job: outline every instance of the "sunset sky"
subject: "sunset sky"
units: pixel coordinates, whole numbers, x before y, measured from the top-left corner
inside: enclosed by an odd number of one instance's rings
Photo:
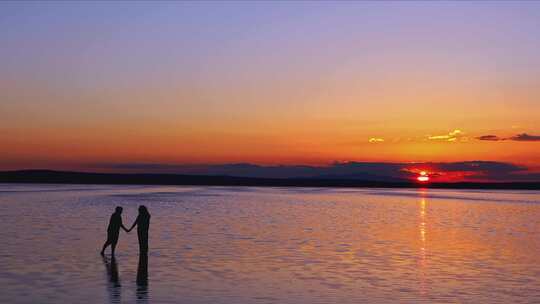
[[[325,166],[337,162],[433,162],[490,161],[523,165],[533,172],[540,168],[540,2],[281,2],[135,2],[0,2],[0,170],[39,168],[96,171],[100,164],[210,164],[241,163]]]

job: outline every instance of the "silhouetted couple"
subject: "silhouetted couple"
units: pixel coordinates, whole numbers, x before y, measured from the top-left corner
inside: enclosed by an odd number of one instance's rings
[[[132,226],[128,229],[123,225],[121,215],[123,208],[121,207],[116,207],[115,212],[111,216],[109,224],[107,231],[107,239],[105,243],[102,248],[101,255],[103,255],[106,248],[110,245],[111,247],[111,253],[114,257],[116,246],[118,242],[121,227],[128,233],[137,225],[137,231],[139,243],[139,249],[141,254],[148,254],[148,235],[150,220],[150,214],[145,206],[141,205],[138,209],[139,213],[135,221]]]

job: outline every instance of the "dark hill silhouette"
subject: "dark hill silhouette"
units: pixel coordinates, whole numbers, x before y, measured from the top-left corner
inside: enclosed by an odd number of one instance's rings
[[[362,180],[351,178],[260,178],[225,176],[186,175],[172,174],[130,174],[73,172],[42,170],[23,170],[19,171],[6,171],[0,172],[0,183],[46,183],[69,184],[128,184],[151,185],[198,185],[221,186],[263,186],[286,187],[370,187],[393,188],[445,188],[468,189],[521,189],[540,190],[540,182],[504,182],[490,183],[470,182],[448,183],[435,183],[421,184],[411,181],[402,180],[392,181],[378,181]]]
[[[328,179],[356,179],[368,181],[401,182],[406,182],[415,178],[415,170],[424,169],[434,173],[442,172],[467,176],[469,181],[512,182],[540,182],[540,174],[530,170],[525,166],[507,162],[483,161],[477,160],[475,161],[447,162],[418,162],[414,163],[400,162],[357,162],[353,161],[337,162],[325,165],[263,165],[246,163],[216,164],[178,164],[156,163],[134,163],[90,164],[88,171],[128,173],[163,174],[201,175],[210,176],[229,176],[251,178],[276,178],[280,179],[289,178],[301,179],[305,178]]]

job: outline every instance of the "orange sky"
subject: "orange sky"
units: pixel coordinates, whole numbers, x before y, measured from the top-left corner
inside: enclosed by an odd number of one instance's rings
[[[231,5],[156,5],[151,11],[135,5],[119,16],[125,7],[116,3],[109,15],[100,15],[100,5],[54,5],[43,7],[28,5],[5,4],[3,25],[10,25],[10,32],[0,34],[6,46],[1,52],[0,95],[0,169],[45,168],[83,168],[86,164],[107,162],[202,163],[249,162],[265,164],[326,164],[336,161],[382,161],[387,162],[489,160],[519,163],[534,167],[540,167],[539,142],[535,136],[540,135],[540,41],[539,24],[540,6],[533,3],[512,8],[474,4],[407,5],[341,4],[331,9],[317,4],[271,5],[263,10],[257,4],[237,4]],[[532,140],[481,141],[475,137],[491,135],[507,138],[524,133],[531,135]],[[201,16],[201,20],[179,18],[190,14]],[[86,19],[77,20],[76,15],[88,15]],[[205,18],[210,8],[213,15]]]

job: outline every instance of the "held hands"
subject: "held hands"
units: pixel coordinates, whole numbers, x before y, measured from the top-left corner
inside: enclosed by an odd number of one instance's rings
[[[127,234],[128,233],[137,225],[137,221],[135,221],[133,225],[128,229],[126,229]],[[125,227],[124,228],[125,230]]]

